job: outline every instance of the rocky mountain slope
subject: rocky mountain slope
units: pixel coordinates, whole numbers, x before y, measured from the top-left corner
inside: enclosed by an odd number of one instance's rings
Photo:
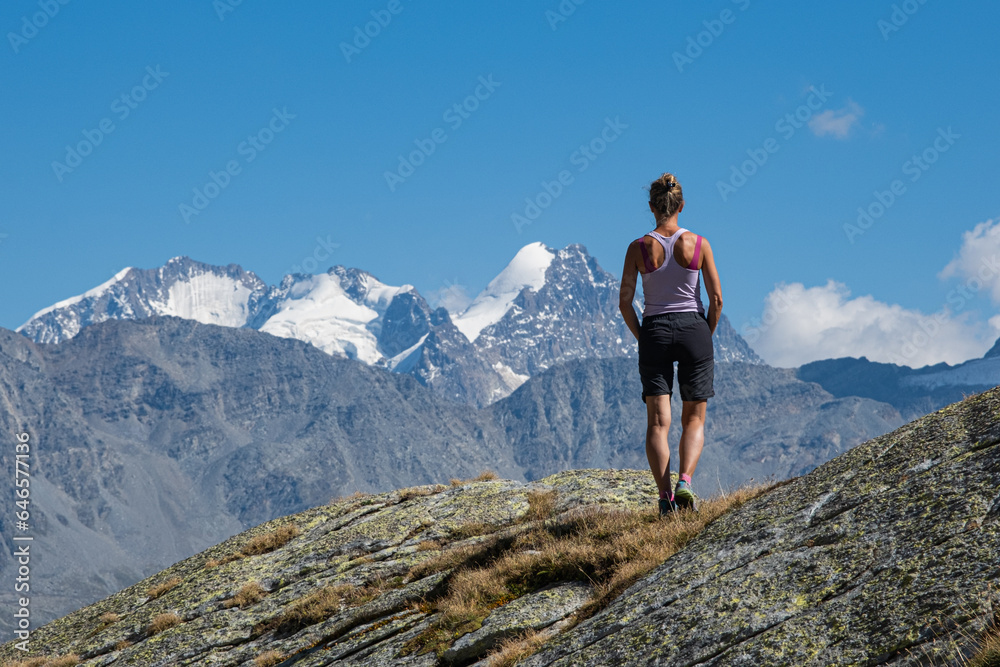
[[[219,268],[178,256],[157,269],[126,268],[104,284],[46,308],[17,329],[35,342],[54,343],[73,338],[86,326],[112,319],[132,319],[169,315],[222,326],[251,328],[279,336],[305,341],[334,356],[356,360],[412,376],[448,399],[481,407],[502,398],[534,374],[567,360],[635,355],[635,343],[618,312],[618,278],[603,270],[581,244],[574,244],[558,251],[535,242],[522,248],[465,310],[451,313],[443,308],[432,308],[412,285],[389,286],[363,270],[336,265],[321,275],[287,275],[278,286],[268,286],[254,274],[234,265]],[[717,361],[761,363],[760,359],[724,319],[715,340]]]
[[[37,617],[49,619],[113,592],[254,524],[326,502],[332,496],[438,482],[490,469],[515,480],[535,479],[567,469],[598,466],[643,468],[644,409],[634,360],[581,360],[555,366],[522,385],[514,394],[480,411],[444,399],[412,378],[331,356],[304,342],[166,316],[138,321],[111,320],[85,328],[78,336],[57,345],[38,345],[12,332],[0,330],[0,426],[7,434],[27,430],[38,444],[33,462],[32,502],[40,556],[35,565],[41,584],[34,598]],[[796,475],[864,440],[903,423],[892,407],[864,399],[838,399],[784,371],[756,365],[720,364],[700,478],[703,489],[727,488],[748,479]],[[13,576],[12,544],[0,551],[0,576]],[[0,512],[0,531],[13,534],[13,514]],[[3,449],[0,462],[10,469],[12,450]],[[0,604],[7,605],[15,593],[0,589]],[[9,632],[11,619],[0,615],[0,631]],[[12,498],[8,481],[0,489]]]
[[[648,500],[651,489],[646,473],[609,470],[566,472],[529,485],[503,480],[458,483],[345,499],[265,524],[188,559],[140,583],[33,632],[31,655],[63,656],[65,664],[102,665],[404,665],[491,665],[499,660],[489,652],[513,636],[523,665],[904,665],[953,664],[975,652],[979,637],[998,619],[1000,561],[1000,388],[948,407],[871,441],[722,515],[626,590],[595,606],[609,585],[599,572],[558,567],[560,562],[586,558],[574,550],[626,516],[674,538],[695,515],[656,521]],[[0,660],[23,658],[11,643],[0,648]],[[625,551],[618,560],[642,562],[643,554]]]

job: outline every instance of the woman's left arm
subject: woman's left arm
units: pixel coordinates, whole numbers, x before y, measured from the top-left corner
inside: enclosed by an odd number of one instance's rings
[[[714,335],[721,313],[723,304],[721,286],[711,246],[703,236],[702,245],[702,255],[701,268],[705,282],[705,287],[709,302],[707,318],[710,330]]]
[[[627,250],[621,279],[619,303],[619,308],[626,325],[638,341],[640,324],[633,305],[638,271],[638,257],[639,249],[637,245],[642,240],[631,242]]]

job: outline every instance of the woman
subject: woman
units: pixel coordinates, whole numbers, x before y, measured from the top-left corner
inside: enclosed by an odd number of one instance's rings
[[[673,175],[666,172],[649,186],[649,207],[656,219],[656,228],[630,244],[626,253],[620,290],[620,310],[627,326],[638,341],[639,367],[647,413],[646,453],[659,493],[660,516],[678,509],[697,510],[691,481],[703,447],[707,399],[713,396],[714,362],[712,340],[722,309],[722,294],[711,246],[707,240],[679,226],[678,216],[684,207],[682,188]],[[670,487],[668,433],[671,421],[670,400],[672,391],[674,362],[678,362],[678,380],[682,402],[682,433],[679,445],[679,479],[673,493]],[[641,326],[633,306],[637,273],[642,274],[644,306]],[[700,295],[700,274],[704,277],[709,306],[706,318]]]

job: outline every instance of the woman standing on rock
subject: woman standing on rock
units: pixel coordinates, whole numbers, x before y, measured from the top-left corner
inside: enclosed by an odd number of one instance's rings
[[[646,453],[659,493],[660,516],[678,509],[697,510],[691,480],[703,448],[707,399],[713,396],[714,363],[712,338],[722,310],[721,288],[709,240],[678,226],[678,216],[684,207],[682,188],[673,175],[666,172],[649,186],[649,207],[656,219],[656,228],[630,244],[626,253],[620,289],[620,310],[626,324],[638,341],[639,368],[647,414]],[[682,433],[679,445],[679,480],[672,493],[670,487],[668,433],[671,421],[670,399],[672,391],[674,362],[678,362],[678,379],[682,402]],[[633,306],[637,273],[642,274],[644,305],[641,326]],[[700,276],[703,272],[709,303],[707,318],[700,297]]]

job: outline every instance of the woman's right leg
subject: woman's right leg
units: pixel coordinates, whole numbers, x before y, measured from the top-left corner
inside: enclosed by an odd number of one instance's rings
[[[670,401],[670,394],[654,396],[646,396],[645,400],[647,409],[646,451],[648,460],[655,482],[662,497],[671,498],[671,484],[669,474],[669,461],[670,455],[668,441],[668,434],[671,422]]]

